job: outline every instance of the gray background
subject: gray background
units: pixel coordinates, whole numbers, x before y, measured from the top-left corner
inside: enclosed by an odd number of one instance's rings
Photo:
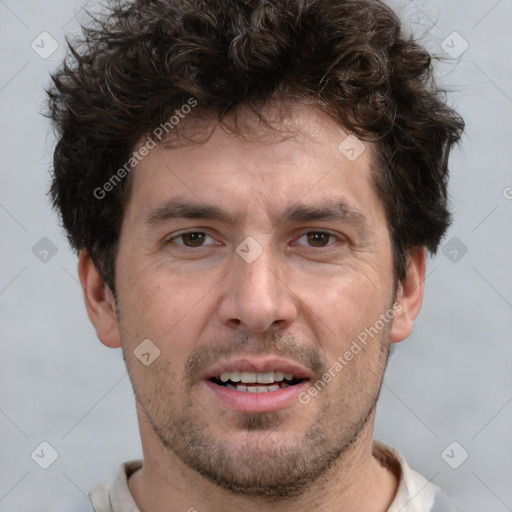
[[[411,337],[400,345],[392,356],[381,396],[375,437],[399,447],[414,468],[448,491],[463,511],[512,511],[512,374],[511,370],[512,290],[511,255],[512,196],[511,149],[512,87],[511,44],[512,1],[404,0],[391,3],[431,50],[447,58],[438,68],[441,82],[452,91],[449,97],[468,123],[462,145],[452,156],[451,198],[455,220],[445,240],[445,250],[429,261],[424,305]],[[1,339],[0,378],[0,511],[42,511],[89,510],[86,492],[112,478],[121,462],[141,455],[132,393],[120,352],[99,344],[85,314],[76,273],[76,259],[67,246],[55,214],[50,210],[46,195],[53,140],[47,121],[40,115],[49,73],[64,55],[64,33],[75,33],[82,3],[60,0],[0,0],[1,67],[0,84],[0,110],[2,114],[0,213],[2,260],[0,271]],[[58,453],[58,459],[45,471],[30,456],[43,440],[50,443]],[[59,43],[59,48],[45,60],[30,45],[45,30]],[[45,254],[43,236],[51,240],[58,252]],[[453,59],[443,51],[443,40],[453,54],[461,52],[466,40],[469,48]],[[466,451],[470,456],[456,469],[449,467],[459,465]]]

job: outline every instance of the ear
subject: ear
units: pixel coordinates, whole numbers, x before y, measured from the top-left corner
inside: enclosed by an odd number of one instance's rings
[[[116,348],[121,346],[121,342],[115,310],[115,301],[112,292],[103,280],[100,275],[90,256],[86,250],[82,249],[79,256],[78,269],[78,273],[83,291],[84,300],[88,316],[96,331],[98,339],[105,345],[112,348]]]
[[[413,322],[419,313],[422,304],[424,289],[424,285],[426,262],[426,247],[415,247],[408,251],[406,258],[406,275],[403,281],[398,285],[395,309],[397,312],[394,318],[389,340],[393,343],[400,342],[409,336],[412,330]]]

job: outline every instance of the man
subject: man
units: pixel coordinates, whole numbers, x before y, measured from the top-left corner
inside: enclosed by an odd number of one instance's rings
[[[389,8],[375,0],[140,0],[115,4],[74,46],[66,64],[53,76],[49,111],[58,132],[51,193],[73,247],[79,252],[78,270],[88,314],[101,342],[110,347],[121,347],[135,393],[144,459],[123,464],[115,480],[90,492],[95,511],[249,511],[328,510],[378,512],[451,511],[439,489],[409,467],[398,450],[372,440],[375,409],[391,344],[407,338],[422,303],[426,250],[434,253],[451,220],[446,207],[447,162],[449,151],[461,134],[463,121],[444,104],[431,79],[430,56],[420,45],[402,35],[399,21]]]

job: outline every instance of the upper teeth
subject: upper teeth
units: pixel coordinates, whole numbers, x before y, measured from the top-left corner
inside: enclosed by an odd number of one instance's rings
[[[254,383],[271,384],[271,383],[283,381],[284,379],[289,380],[294,380],[294,375],[278,371],[274,372],[259,373],[243,371],[234,371],[232,372],[225,372],[220,375],[220,379],[222,382],[233,381],[231,382]]]

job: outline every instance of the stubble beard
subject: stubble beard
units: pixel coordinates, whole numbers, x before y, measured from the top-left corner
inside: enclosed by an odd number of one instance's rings
[[[137,399],[162,445],[189,467],[211,482],[237,495],[258,498],[270,503],[298,498],[328,475],[330,469],[337,463],[343,467],[343,459],[347,458],[361,436],[371,427],[389,353],[389,345],[386,331],[376,343],[380,344],[380,367],[372,390],[366,395],[351,396],[344,388],[343,379],[338,376],[340,383],[331,395],[336,401],[325,401],[314,419],[300,438],[291,439],[287,436],[274,442],[272,435],[286,419],[289,412],[280,411],[272,413],[240,414],[236,428],[245,432],[249,440],[243,445],[230,444],[229,436],[225,439],[220,439],[210,431],[214,418],[201,418],[200,413],[205,411],[186,392],[186,403],[178,414],[169,412],[168,401],[158,403],[156,407],[154,399],[149,401],[144,397],[168,397],[171,382],[157,378],[159,385],[149,393],[136,394]],[[367,407],[359,408],[354,402],[365,403]],[[255,434],[256,438],[250,439],[251,434]],[[319,395],[328,392],[324,389]]]

